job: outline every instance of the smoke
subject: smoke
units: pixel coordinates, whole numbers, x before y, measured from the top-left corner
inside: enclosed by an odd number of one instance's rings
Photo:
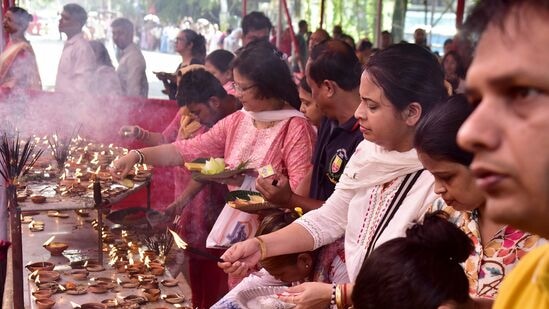
[[[150,100],[138,98],[120,97],[107,97],[83,93],[79,95],[74,95],[19,89],[15,88],[11,90],[6,89],[0,90],[0,131],[12,131],[12,127],[18,130],[23,137],[32,135],[43,136],[55,133],[64,136],[70,136],[75,127],[80,127],[79,136],[99,142],[117,144],[123,146],[129,142],[118,135],[118,131],[121,126],[131,124],[136,124],[155,131],[161,131],[175,115],[178,106],[173,102],[162,100]]]

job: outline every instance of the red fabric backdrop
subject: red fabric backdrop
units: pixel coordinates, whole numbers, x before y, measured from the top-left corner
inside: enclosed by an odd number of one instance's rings
[[[152,131],[162,131],[169,123],[177,113],[178,107],[175,101],[121,97],[114,98],[87,96],[70,97],[58,93],[44,92],[12,91],[0,88],[0,129],[6,126],[12,125],[22,132],[23,137],[29,134],[36,134],[42,136],[56,132],[68,134],[77,126],[81,126],[80,135],[101,143],[118,145],[131,148],[143,146],[136,143],[131,143],[118,135],[118,131],[121,126],[127,124],[135,124]],[[170,168],[156,168],[153,175],[151,203],[155,209],[162,209],[173,200],[173,176]],[[144,206],[146,202],[145,192],[140,192],[116,206]]]

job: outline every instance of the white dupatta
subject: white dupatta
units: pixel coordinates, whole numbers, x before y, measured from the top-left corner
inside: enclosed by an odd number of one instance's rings
[[[345,169],[335,189],[355,189],[372,187],[376,185],[381,185],[401,176],[417,171],[424,168],[419,160],[415,148],[406,152],[388,151],[380,146],[366,140],[363,140],[357,147]]]

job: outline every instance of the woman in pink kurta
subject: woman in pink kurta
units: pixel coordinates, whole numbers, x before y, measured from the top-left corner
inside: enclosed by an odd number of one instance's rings
[[[179,166],[198,158],[223,157],[228,167],[233,168],[244,162],[248,168],[258,168],[268,164],[272,165],[274,170],[287,176],[294,190],[311,167],[311,159],[315,137],[315,133],[305,117],[298,111],[300,102],[296,86],[292,79],[289,69],[278,51],[267,42],[255,42],[244,48],[233,63],[234,90],[244,109],[231,114],[214,125],[208,132],[190,139],[177,141],[171,144],[147,148],[134,151],[114,162],[114,178],[123,177],[137,162],[166,166]],[[241,187],[243,181],[254,184],[253,174],[228,180],[231,190]]]
[[[114,162],[115,177],[122,177],[139,161],[154,165],[173,166],[192,161],[197,158],[224,157],[228,167],[235,167],[245,161],[250,168],[256,168],[269,164],[273,166],[274,170],[287,175],[291,185],[294,189],[311,167],[310,161],[315,140],[315,134],[310,124],[298,110],[300,102],[297,90],[288,68],[279,51],[266,42],[255,42],[242,50],[233,63],[234,89],[243,106],[243,110],[236,112],[220,121],[207,132],[192,139],[176,141],[173,144],[147,148],[129,154]],[[232,190],[242,183],[231,183]]]
[[[310,125],[307,120],[296,112],[288,110],[288,114],[297,115],[277,122],[273,126],[259,129],[254,126],[254,119],[250,112],[238,111],[222,120],[207,132],[192,139],[175,141],[174,145],[185,162],[189,162],[197,158],[224,157],[226,164],[233,169],[243,162],[247,162],[246,167],[255,169],[270,164],[275,171],[280,171],[289,176],[291,188],[295,188],[310,168],[310,163],[304,159],[311,157],[314,140],[314,134]]]

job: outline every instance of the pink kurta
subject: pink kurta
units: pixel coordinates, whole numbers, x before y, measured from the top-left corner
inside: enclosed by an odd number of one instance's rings
[[[311,126],[305,118],[296,117],[280,121],[270,128],[258,129],[254,126],[252,117],[241,111],[237,111],[221,120],[207,132],[192,139],[184,140],[179,140],[173,143],[177,148],[184,161],[189,162],[197,158],[224,157],[226,163],[229,167],[234,168],[243,162],[247,162],[246,168],[257,168],[269,164],[273,166],[274,170],[288,176],[291,188],[295,189],[306,173],[310,170],[313,147],[315,140],[315,134]]]
[[[188,112],[180,109],[176,115],[170,123],[164,130],[162,134],[164,137],[165,141],[172,142],[185,139],[180,132],[182,131],[180,127],[181,125],[181,120],[183,113]],[[176,199],[179,195],[184,191],[190,181],[191,177],[191,173],[185,168],[182,166],[174,168],[174,195]],[[207,126],[201,126],[198,130],[193,133],[190,138],[194,137],[203,133],[207,131]]]

